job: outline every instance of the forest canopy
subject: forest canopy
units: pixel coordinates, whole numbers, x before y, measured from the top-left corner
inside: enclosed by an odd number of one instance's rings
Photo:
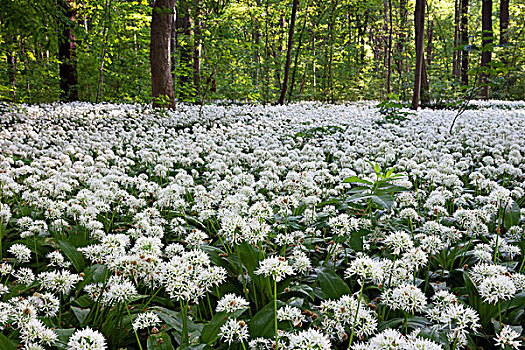
[[[76,100],[94,102],[152,102],[152,65],[149,54],[155,43],[162,43],[152,25],[153,13],[169,18],[162,30],[167,33],[164,66],[170,68],[174,99],[190,102],[221,100],[271,103],[310,100],[332,102],[395,97],[405,101],[411,98],[417,68],[414,12],[417,4],[423,4],[421,64],[421,103],[439,105],[476,86],[478,97],[514,100],[525,98],[524,62],[525,58],[525,2],[518,0],[373,0],[367,1],[345,0],[326,1],[306,0],[231,0],[130,1],[114,0],[0,0],[0,99],[4,101],[33,103]]]

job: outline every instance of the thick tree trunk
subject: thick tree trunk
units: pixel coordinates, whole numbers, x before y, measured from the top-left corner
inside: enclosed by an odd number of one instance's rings
[[[461,0],[461,44],[464,46],[468,45],[468,12],[469,0]],[[469,53],[464,47],[461,52],[461,84],[464,86],[468,86],[468,79]]]
[[[76,39],[73,33],[73,24],[75,20],[75,14],[70,2],[72,0],[60,0],[60,6],[64,14],[70,21],[62,27],[62,31],[59,37],[58,47],[59,61],[60,61],[59,70],[61,94],[61,99],[65,101],[74,101],[78,100],[78,85],[76,59]]]
[[[173,82],[171,71],[170,46],[171,27],[173,20],[173,15],[175,0],[156,0],[153,5],[151,28],[150,57],[152,86],[153,105],[174,108],[175,106]],[[162,100],[166,98],[169,100],[167,104]]]
[[[419,105],[421,90],[421,85],[424,55],[423,54],[425,11],[425,7],[426,0],[416,0],[414,16],[415,32],[416,60],[414,83],[413,96],[411,106],[412,110],[417,110]]]
[[[492,35],[493,35],[492,26],[492,0],[482,0],[482,30],[483,34],[482,46],[483,44],[481,59],[481,68],[488,68],[491,62],[491,53],[492,49],[491,46],[493,42]],[[489,74],[482,71],[480,78],[481,87],[480,94],[480,98],[489,99]]]

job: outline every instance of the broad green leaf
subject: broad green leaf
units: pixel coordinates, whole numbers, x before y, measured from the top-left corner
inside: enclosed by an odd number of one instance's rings
[[[521,214],[519,205],[514,201],[512,201],[510,205],[505,209],[505,213],[504,222],[505,228],[509,229],[510,227],[519,225],[521,218]]]
[[[338,299],[342,296],[346,294],[351,294],[351,290],[341,277],[340,277],[334,272],[330,269],[326,268],[321,268],[321,271],[318,273],[317,280],[322,291],[328,299]]]
[[[3,350],[16,350],[17,348],[6,336],[1,333],[0,334],[0,348]]]
[[[71,308],[73,312],[81,325],[82,325],[88,316],[91,310],[92,309],[84,309],[77,307],[72,306]]]
[[[216,340],[221,326],[225,323],[228,318],[228,314],[222,312],[214,315],[211,321],[203,327],[200,338],[201,342],[212,345]]]
[[[270,338],[274,337],[275,333],[274,324],[275,320],[274,315],[274,301],[272,300],[255,314],[251,319],[248,325],[249,333],[252,338],[259,337],[263,337]],[[285,304],[278,300],[277,303],[277,310]]]
[[[343,180],[343,183],[361,183],[369,185],[372,185],[373,183],[369,181],[362,179],[361,179],[356,176],[352,176]]]
[[[148,337],[147,344],[147,349],[150,350],[173,350],[175,349],[173,345],[172,344],[170,336],[166,333],[162,332],[157,334],[152,334]]]
[[[60,240],[62,241],[59,241],[59,245],[60,249],[73,264],[73,265],[77,271],[78,272],[83,272],[83,271],[85,267],[85,262],[83,257],[81,253],[72,245],[69,242]]]

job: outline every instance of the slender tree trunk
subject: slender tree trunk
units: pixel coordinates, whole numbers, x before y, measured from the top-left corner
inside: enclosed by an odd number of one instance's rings
[[[500,16],[499,14],[500,22],[500,37],[499,41],[500,45],[506,45],[508,42],[507,34],[507,30],[509,25],[509,0],[500,0]]]
[[[291,57],[293,46],[293,39],[295,27],[296,16],[299,0],[293,0],[292,10],[289,28],[288,42],[286,59],[284,75],[284,80],[282,86],[281,94],[277,104],[283,105],[285,97],[288,86],[289,74],[291,62]]]
[[[9,49],[6,55],[7,61],[9,68],[10,78],[10,82],[12,87],[13,95],[13,102],[17,102],[16,88],[17,68],[17,59],[15,54],[16,50],[12,51]]]
[[[482,43],[483,45],[481,59],[481,65],[482,69],[488,69],[491,62],[491,53],[492,49],[491,46],[493,42],[492,35],[493,35],[492,26],[492,0],[482,0],[482,24],[483,38]],[[482,71],[480,78],[481,87],[480,94],[480,98],[489,99],[489,74]]]
[[[150,59],[152,84],[153,105],[174,108],[175,104],[173,83],[171,70],[170,45],[171,28],[173,20],[173,13],[175,4],[175,0],[155,0],[153,6],[151,28]],[[161,100],[165,98],[169,99],[167,105]]]
[[[392,24],[392,0],[388,0],[388,47],[386,59],[387,65],[386,90],[387,93],[390,93],[392,89],[391,87],[392,83],[392,36],[394,28]]]
[[[104,39],[102,49],[101,60],[99,71],[99,80],[98,84],[96,97],[95,102],[98,103],[102,99],[103,91],[104,67],[105,60],[106,54],[106,49],[109,36],[111,29],[112,20],[111,15],[111,10],[112,0],[110,0],[105,2],[106,12],[106,23],[103,30],[103,35]]]
[[[171,27],[170,42],[170,57],[171,63],[172,77],[172,81],[175,82],[177,81],[177,39],[178,35],[177,30],[177,17],[175,14],[173,20]]]
[[[190,11],[190,8],[188,0],[177,1],[176,21],[177,43],[177,50],[179,54],[179,64],[177,68],[177,77],[178,95],[181,99],[185,100],[192,97],[192,78],[190,80],[192,68],[191,64],[192,54],[192,49],[190,45],[192,35]],[[179,41],[178,35],[181,34],[183,40]]]
[[[193,34],[194,41],[193,52],[193,84],[197,95],[201,94],[200,88],[201,82],[201,36],[202,38],[201,29],[201,9],[200,0],[194,0],[194,12],[193,19],[194,17],[193,25],[194,23]]]
[[[468,45],[468,14],[469,0],[461,0],[461,45],[465,46]],[[464,86],[468,86],[468,80],[469,54],[468,50],[464,47],[461,52],[461,84]]]
[[[76,60],[76,39],[73,33],[73,24],[75,21],[75,14],[71,4],[71,0],[60,0],[59,4],[65,16],[69,19],[69,23],[63,25],[61,35],[59,36],[58,49],[59,59],[60,63],[59,70],[61,93],[61,99],[65,101],[74,101],[78,100],[78,84]]]
[[[454,3],[454,48],[459,47],[460,37],[460,0],[455,0]],[[454,81],[457,81],[458,73],[459,62],[461,61],[461,52],[455,49],[453,50],[452,69],[452,76]]]
[[[303,24],[299,37],[298,41],[298,45],[296,50],[294,62],[294,68],[292,74],[291,82],[289,91],[288,96],[288,103],[290,103],[292,98],[295,81],[298,63],[298,61],[301,49],[303,36],[306,26],[308,16],[309,2],[308,2],[306,7]]]
[[[426,0],[416,0],[414,16],[415,32],[416,60],[414,83],[413,96],[411,106],[412,110],[417,110],[419,105],[421,90],[421,85],[424,55],[423,54],[425,11]]]

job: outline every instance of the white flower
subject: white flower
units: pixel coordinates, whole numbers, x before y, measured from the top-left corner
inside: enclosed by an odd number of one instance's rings
[[[499,275],[487,278],[481,282],[478,288],[481,296],[484,301],[488,303],[492,303],[496,304],[496,302],[510,299],[514,296],[516,292],[516,288],[511,278],[505,275]]]
[[[73,274],[66,270],[60,270],[62,271],[53,270],[55,271],[43,272],[38,275],[37,279],[41,284],[41,288],[50,290],[53,292],[58,292],[66,295],[74,288],[75,284],[82,280],[82,277],[76,274]]]
[[[500,333],[495,337],[496,343],[495,345],[500,346],[498,347],[504,348],[508,346],[515,349],[519,349],[521,345],[521,341],[519,340],[520,334],[512,329],[510,326],[506,325],[500,330]]]
[[[249,307],[249,303],[242,297],[236,295],[232,293],[228,293],[223,296],[218,302],[216,308],[216,312],[225,312],[231,314],[241,309]]]
[[[291,322],[295,327],[300,326],[303,321],[305,321],[305,317],[302,313],[302,312],[299,308],[287,305],[285,305],[285,306],[277,310],[277,319],[280,321],[286,321]]]
[[[357,258],[351,262],[349,268],[346,269],[345,273],[345,277],[349,278],[354,275],[358,275],[360,283],[364,283],[364,281],[371,281],[377,284],[383,279],[384,273],[383,265],[380,261],[374,260],[368,256],[363,256]]]
[[[14,255],[16,259],[19,263],[28,262],[30,261],[31,251],[28,247],[22,244],[13,244],[7,251]]]
[[[161,323],[161,321],[158,315],[153,312],[146,312],[144,313],[138,314],[134,321],[132,325],[134,330],[136,330],[153,327]]]
[[[276,256],[272,257],[269,257],[260,262],[259,267],[254,273],[258,275],[263,275],[267,277],[271,277],[277,282],[281,281],[288,275],[293,275],[294,271],[293,267],[289,265],[285,258]]]
[[[313,349],[318,350],[331,350],[331,343],[328,337],[321,332],[315,329],[309,328],[308,330],[299,332],[298,334],[290,334],[288,338],[290,342],[286,349],[295,350]]]
[[[399,309],[412,313],[412,314],[417,311],[423,311],[427,303],[426,298],[424,294],[420,289],[413,285],[406,284],[402,284],[392,289],[387,290],[382,294],[383,303],[387,305],[394,310]]]
[[[393,254],[397,255],[408,250],[413,247],[413,242],[411,238],[407,232],[401,231],[397,231],[390,234],[385,240],[386,246],[393,250]]]
[[[70,338],[67,344],[68,350],[103,350],[107,349],[104,337],[99,331],[87,327],[82,330],[76,330]]]
[[[235,319],[228,319],[226,323],[220,327],[220,331],[218,335],[224,340],[230,344],[235,341],[243,342],[249,338],[248,327],[244,321]]]

